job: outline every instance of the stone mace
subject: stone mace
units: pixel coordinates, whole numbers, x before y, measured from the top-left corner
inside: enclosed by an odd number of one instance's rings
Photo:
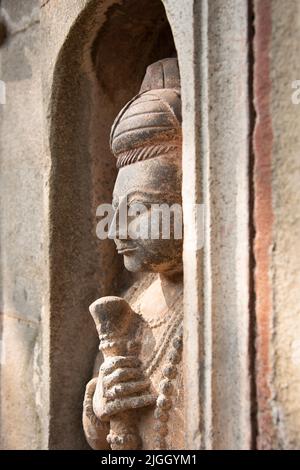
[[[136,314],[125,300],[119,297],[111,296],[107,296],[96,300],[90,307],[90,312],[94,320],[99,337],[100,343],[99,349],[103,352],[104,362],[109,359],[112,360],[114,356],[132,357],[136,357],[138,363],[139,342],[136,339],[136,333],[141,320],[140,316]],[[110,431],[107,440],[113,450],[133,450],[142,448],[142,444],[137,425],[138,420],[137,409],[149,406],[154,405],[157,398],[143,387],[143,394],[139,394],[130,397],[116,398],[106,403],[106,414],[101,413],[101,421],[110,421]],[[94,397],[94,404],[99,398],[98,394],[103,392],[100,390],[101,378],[97,385]],[[122,387],[122,383],[118,386]]]

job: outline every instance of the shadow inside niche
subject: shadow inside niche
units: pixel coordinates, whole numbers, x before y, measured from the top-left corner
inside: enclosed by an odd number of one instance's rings
[[[138,92],[146,70],[147,66],[163,58],[176,56],[176,50],[170,26],[161,0],[151,0],[151,8],[149,8],[149,0],[130,0],[121,5],[114,5],[108,9],[106,22],[100,31],[93,45],[92,58],[100,86],[111,101],[121,107]]]

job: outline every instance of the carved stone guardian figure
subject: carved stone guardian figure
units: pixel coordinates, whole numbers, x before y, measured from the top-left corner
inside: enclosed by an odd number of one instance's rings
[[[121,111],[114,122],[111,133],[111,147],[119,170],[113,193],[114,219],[112,226],[117,251],[123,255],[126,269],[140,274],[136,282],[119,297],[104,297],[97,300],[89,307],[97,328],[103,359],[98,375],[87,384],[83,412],[83,424],[86,438],[93,449],[184,449],[182,357],[182,236],[175,235],[174,212],[170,212],[170,232],[164,236],[160,218],[153,220],[152,208],[158,206],[181,206],[181,102],[179,73],[177,59],[171,58],[159,61],[148,67],[140,92]],[[125,206],[128,224],[123,225],[121,213]]]

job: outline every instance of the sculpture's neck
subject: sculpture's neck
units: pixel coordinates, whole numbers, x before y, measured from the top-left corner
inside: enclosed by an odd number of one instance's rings
[[[182,273],[178,273],[167,274],[169,275],[163,274],[159,274],[161,287],[162,290],[167,303],[172,303],[174,300],[174,295],[176,298],[180,294],[182,294],[183,284],[183,277]]]

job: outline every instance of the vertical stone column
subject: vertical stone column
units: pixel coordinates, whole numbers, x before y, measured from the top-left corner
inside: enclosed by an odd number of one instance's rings
[[[298,0],[289,0],[283,3],[278,0],[255,0],[254,5],[254,91],[256,118],[254,137],[254,191],[255,199],[254,222],[256,231],[254,248],[255,262],[256,328],[257,332],[256,355],[257,420],[258,428],[257,444],[259,449],[298,449],[300,444],[300,416],[299,405],[300,383],[300,342],[300,318],[299,314],[300,296],[299,286],[300,278],[300,221],[299,217],[300,195],[299,185],[300,171],[299,146],[300,124],[300,106],[294,82],[300,79],[300,69],[298,57],[300,6]]]
[[[188,448],[246,449],[251,446],[249,337],[249,193],[248,178],[249,156],[248,35],[248,7],[246,1],[186,1],[183,7],[171,1],[164,1],[172,27],[179,58],[182,88],[183,108],[183,201],[185,213],[185,242],[184,265],[185,295],[185,357],[186,435]],[[195,204],[204,204],[204,249],[197,247],[197,228],[195,223]]]

